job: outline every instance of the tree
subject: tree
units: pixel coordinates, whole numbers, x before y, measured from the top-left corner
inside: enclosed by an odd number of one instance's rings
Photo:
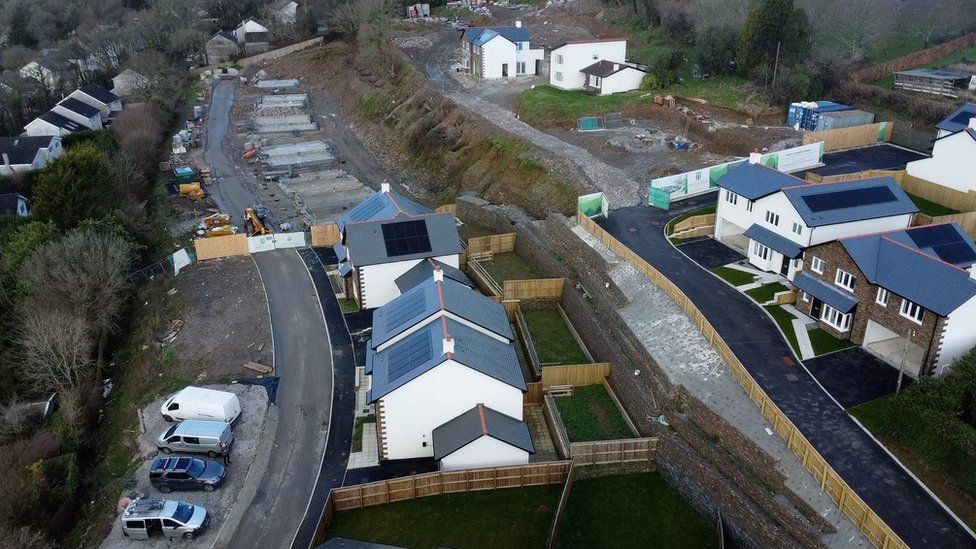
[[[672,10],[662,19],[662,26],[669,37],[673,40],[681,44],[691,45],[695,40],[695,22],[689,14],[681,10]]]
[[[703,72],[709,76],[717,76],[731,74],[736,68],[736,45],[737,35],[735,30],[731,27],[710,25],[697,32],[695,46],[695,61]]]
[[[20,350],[21,373],[25,381],[36,390],[65,392],[80,386],[84,382],[91,381],[93,372],[91,358],[94,346],[91,334],[83,319],[70,314],[66,316],[59,310],[49,310],[32,303],[23,314],[18,342]]]
[[[24,2],[19,2],[13,5],[12,12],[9,23],[8,39],[10,44],[28,47],[32,48],[37,45],[37,40],[31,30],[31,8]]]
[[[746,75],[761,63],[773,63],[778,47],[780,51],[780,61],[787,64],[803,59],[808,53],[810,39],[806,14],[802,8],[793,6],[793,0],[762,0],[749,12],[738,38],[736,59],[739,70]]]
[[[648,75],[646,78],[651,88],[658,87],[667,87],[674,83],[677,79],[677,73],[684,62],[684,54],[679,50],[665,50],[657,55],[651,62],[648,67]]]
[[[80,144],[70,149],[46,168],[39,177],[35,190],[33,209],[33,216],[40,221],[50,221],[62,229],[70,229],[77,226],[84,219],[101,217],[115,207],[118,196],[114,182],[111,165],[106,155],[92,144]]]

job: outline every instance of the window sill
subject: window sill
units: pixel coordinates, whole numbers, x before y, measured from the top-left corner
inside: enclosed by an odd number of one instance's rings
[[[898,315],[918,325],[923,325],[923,320],[918,320],[913,317],[908,316],[901,313]]]

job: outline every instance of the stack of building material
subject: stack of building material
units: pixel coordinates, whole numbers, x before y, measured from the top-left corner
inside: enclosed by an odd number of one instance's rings
[[[306,168],[331,166],[337,164],[337,160],[328,144],[322,141],[311,141],[285,145],[262,148],[259,155],[266,169],[270,171],[285,171]]]
[[[308,98],[307,94],[282,94],[280,95],[262,95],[255,107],[260,110],[280,107],[287,108],[307,108]]]
[[[276,116],[257,116],[252,119],[253,123],[253,130],[258,133],[282,133],[318,131],[318,124],[312,121],[309,115],[305,114],[296,114],[298,115]]]

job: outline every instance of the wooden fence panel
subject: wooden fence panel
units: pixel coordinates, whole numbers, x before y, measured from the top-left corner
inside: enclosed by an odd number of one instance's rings
[[[338,226],[333,223],[325,225],[313,225],[311,228],[311,239],[313,247],[330,247],[340,241],[340,235]]]
[[[803,144],[805,145],[823,141],[825,152],[861,147],[890,141],[893,131],[894,122],[880,122],[872,124],[829,130],[811,132],[806,130],[803,134]]]
[[[689,217],[679,222],[674,225],[672,235],[676,236],[680,233],[693,230],[705,228],[714,228],[716,221],[716,214],[706,214],[704,215],[698,215]]]
[[[208,238],[196,239],[194,243],[196,255],[198,261],[203,260],[242,255],[249,255],[249,249],[247,236],[242,234]]]
[[[552,395],[546,393],[543,397],[543,413],[550,433],[553,437],[553,442],[558,456],[563,459],[568,459],[571,457],[570,448],[570,442]]]
[[[517,238],[516,233],[507,233],[503,234],[468,238],[468,248],[469,254],[490,252],[496,254],[501,253],[514,252]]]
[[[704,336],[727,363],[752,400],[805,466],[821,484],[822,488],[838,503],[838,507],[851,519],[875,546],[887,549],[898,548],[908,548],[907,544],[877,515],[825,460],[800,431],[763,390],[689,298],[667,278],[589,218],[578,211],[576,222],[641,272],[662,289],[692,320],[699,328]]]
[[[523,398],[523,404],[527,405],[534,404],[540,404],[543,402],[544,388],[544,384],[541,382],[530,382],[526,384],[528,386]]]
[[[467,273],[482,292],[490,296],[498,299],[502,299],[502,289],[487,272],[479,262],[473,259],[469,258],[466,263],[467,269]]]
[[[964,212],[964,213],[944,215],[935,217],[917,213],[913,222],[913,226],[954,222],[958,223],[962,227],[964,231],[970,234],[976,233],[976,212]]]
[[[566,511],[575,476],[575,470],[571,464],[569,472],[565,480],[564,485],[553,521],[551,525],[546,545],[546,549],[554,549],[556,545],[556,541],[560,524]]]
[[[560,300],[562,297],[565,279],[561,278],[543,279],[505,280],[502,294],[504,299],[543,299]]]
[[[612,363],[596,363],[592,364],[542,366],[542,384],[547,388],[556,385],[568,385],[581,386],[599,384],[603,383],[605,377],[609,375],[612,367]]]
[[[602,441],[578,442],[571,443],[571,454],[574,465],[586,465],[652,461],[655,456],[658,438],[639,438]]]

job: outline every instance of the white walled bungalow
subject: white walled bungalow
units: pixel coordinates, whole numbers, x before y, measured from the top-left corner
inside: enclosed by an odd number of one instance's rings
[[[25,126],[25,133],[29,136],[55,136],[62,137],[76,132],[88,130],[89,128],[74,120],[57,113],[52,110],[39,116]]]
[[[542,48],[531,49],[531,36],[527,29],[523,28],[520,21],[516,21],[515,26],[505,27],[471,27],[464,30],[461,36],[461,51],[462,63],[468,73],[485,79],[493,79],[540,74],[542,61],[545,54]]]
[[[582,70],[604,60],[622,63],[626,60],[627,39],[617,38],[573,41],[567,42],[550,51],[549,82],[551,86],[566,90],[581,90],[587,85],[587,76]]]
[[[370,373],[369,402],[376,405],[377,433],[381,459],[401,459],[434,457],[433,430],[481,403],[520,422],[523,416],[523,395],[526,385],[517,354],[513,346],[452,319],[442,318],[440,322],[433,322],[382,350],[367,349],[367,369]]]
[[[60,157],[63,153],[60,137],[52,136],[20,136],[16,137],[0,137],[0,158],[2,162],[0,166],[0,175],[8,176],[18,173],[22,173],[41,169],[54,159]]]
[[[100,113],[101,122],[104,125],[109,122],[110,118],[122,110],[122,104],[118,96],[100,85],[87,85],[81,87],[67,96],[71,98],[98,109]]]
[[[382,191],[372,196],[336,220],[341,239],[334,248],[338,257],[340,274],[347,279],[347,291],[363,309],[381,307],[401,294],[396,280],[425,260],[432,259],[456,269],[462,249],[454,216],[450,213],[437,213],[389,190],[389,186],[384,184]]]
[[[535,452],[528,427],[526,423],[480,404],[434,429],[432,436],[434,448],[434,458],[439,461],[440,469],[449,470],[519,465],[528,463],[530,454]]]
[[[779,273],[791,280],[802,267],[801,255],[806,247],[845,237],[908,227],[918,208],[892,178],[887,177],[823,184],[812,184],[760,164],[756,155],[746,162],[730,167],[728,173],[717,181],[719,192],[714,236],[718,240],[745,253],[750,264],[764,271]]]
[[[54,106],[50,111],[68,119],[77,122],[89,130],[99,130],[103,129],[100,110],[97,108],[72,97],[67,97]]]
[[[599,95],[606,95],[638,89],[647,73],[637,65],[623,62],[601,60],[581,70],[586,77],[585,90],[593,92]]]
[[[906,172],[910,175],[959,191],[976,191],[976,114],[972,115],[966,127],[953,133],[948,133],[936,139],[933,146],[932,157],[910,162],[906,166]]]

